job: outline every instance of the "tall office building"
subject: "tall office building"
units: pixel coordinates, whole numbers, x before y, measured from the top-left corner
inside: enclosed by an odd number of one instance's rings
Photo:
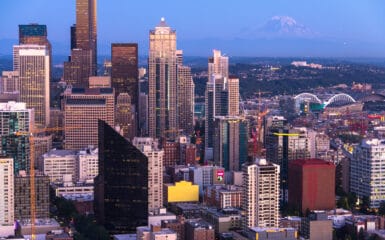
[[[11,158],[0,156],[0,226],[8,225],[12,225],[14,222],[14,176],[13,163],[13,159]]]
[[[90,145],[96,146],[98,142],[98,120],[100,119],[106,121],[111,126],[115,126],[115,101],[114,90],[110,88],[94,88],[90,89],[78,88],[67,88],[63,95],[64,123],[65,133],[64,131],[65,141],[65,149],[74,150],[82,149]]]
[[[266,134],[266,140],[265,144],[266,150],[266,158],[267,160],[280,166],[281,170],[281,183],[282,195],[283,201],[287,202],[288,176],[288,166],[289,162],[298,159],[306,159],[310,157],[310,150],[311,146],[310,141],[310,137],[308,134],[308,129],[304,128],[293,128],[289,129],[284,127],[278,127],[278,124],[277,127],[272,127]]]
[[[50,60],[49,53],[46,46],[38,45],[15,45],[13,49],[14,55],[14,71],[19,71],[20,91],[20,101],[27,103],[27,108],[34,109],[35,119],[35,127],[40,128],[47,127],[50,119],[50,89],[49,85],[50,77]]]
[[[25,172],[21,172],[21,173],[14,177],[14,190],[15,208],[15,219],[24,220],[31,219],[31,198],[30,181],[31,177],[29,174],[25,174]],[[50,184],[49,177],[44,175],[40,172],[35,172],[35,182],[36,204],[36,208],[35,210],[36,214],[36,218],[48,219],[50,211],[49,210],[49,196],[50,198],[49,189]]]
[[[19,91],[20,90],[19,85],[20,84],[19,79],[19,72],[17,71],[4,71],[2,72],[2,76],[0,79],[0,93],[7,92],[5,93],[10,93]]]
[[[71,50],[71,56],[68,62],[64,62],[64,70],[63,77],[65,82],[69,85],[76,87],[89,87],[89,77],[94,75],[90,67],[92,63],[92,51],[87,49],[85,50],[76,48]]]
[[[33,24],[30,24],[26,25],[19,25],[19,44],[29,44],[42,45],[46,46],[46,48],[49,54],[50,60],[50,71],[51,71],[52,65],[52,47],[47,37],[48,36],[47,27],[46,25]]]
[[[76,0],[76,25],[71,26],[71,56],[68,61],[64,63],[64,81],[68,84],[70,84],[75,87],[88,87],[88,77],[97,75],[97,42],[96,5],[96,0]]]
[[[163,163],[164,151],[157,148],[157,142],[150,138],[134,138],[133,143],[134,146],[139,149],[142,153],[146,155],[148,159],[148,211],[151,212],[163,207]]]
[[[214,144],[213,140],[214,132],[214,122],[216,116],[224,116],[228,115],[228,93],[225,88],[225,79],[221,77],[219,78],[212,76],[209,80],[206,85],[205,98],[205,145],[206,153],[210,149],[212,149]]]
[[[136,135],[135,114],[133,110],[135,110],[135,107],[130,103],[132,103],[132,99],[128,93],[120,93],[117,98],[115,117],[115,120],[116,124],[120,129],[121,134],[126,138],[133,139]]]
[[[96,75],[97,67],[97,0],[76,0],[76,32],[75,30],[76,38],[76,48],[86,50],[91,50],[91,57],[92,61],[90,66],[92,75]]]
[[[227,110],[228,108],[228,112],[227,114],[231,116],[238,116],[240,112],[239,111],[239,101],[240,97],[239,92],[239,79],[233,76],[230,76],[227,80],[228,103],[228,105]]]
[[[138,44],[134,43],[113,43],[111,47],[111,80],[112,86],[115,90],[117,96],[121,93],[127,93],[130,95],[132,104],[136,107],[138,106],[138,95],[139,93],[138,88],[139,84],[138,73]]]
[[[180,65],[178,63],[178,70],[177,95],[178,123],[178,128],[182,130],[189,135],[193,133],[194,129],[194,106],[195,94],[194,96],[195,86],[191,74],[191,68],[186,66]]]
[[[209,80],[213,75],[219,75],[220,77],[227,78],[229,77],[228,68],[228,57],[222,55],[220,50],[213,50],[213,56],[209,58],[208,63],[208,76]]]
[[[278,227],[279,221],[279,178],[280,168],[278,165],[268,162],[264,159],[256,159],[256,161],[246,163],[242,166],[243,170],[244,194],[242,207],[245,212],[245,215],[243,221],[243,228],[246,230],[251,227]]]
[[[111,234],[122,233],[134,233],[137,226],[146,226],[148,221],[148,158],[130,142],[123,137],[105,122],[99,119],[99,174],[95,179],[95,198],[94,202],[96,218],[99,224],[103,224]]]
[[[13,158],[13,168],[15,173],[17,173],[21,170],[29,171],[30,167],[30,151],[29,136],[23,135],[16,136],[15,133],[20,131],[25,132],[29,132],[33,125],[33,110],[27,109],[25,103],[7,102],[9,103],[0,103],[0,154],[2,154]]]
[[[149,42],[150,42],[149,51],[148,68],[149,66],[149,109],[149,136],[156,138],[171,137],[176,135],[174,131],[167,134],[166,130],[176,131],[178,126],[177,125],[177,75],[176,52],[176,31],[170,28],[162,17],[161,21],[155,29],[150,31]]]
[[[139,115],[138,119],[139,129],[138,135],[143,136],[147,136],[148,132],[148,94],[141,92],[139,95],[139,107],[138,111]]]
[[[216,117],[214,125],[214,163],[218,166],[224,167],[226,171],[240,171],[242,164],[246,162],[248,156],[247,152],[248,138],[248,126],[249,126],[248,122],[245,118],[237,117],[225,117]]]
[[[364,139],[359,145],[354,148],[353,156],[350,162],[350,192],[356,193],[359,198],[368,197],[370,201],[370,208],[378,208],[381,202],[385,200],[385,189],[383,188],[382,179],[384,178],[385,174],[382,169],[385,162],[385,155],[383,154],[385,146],[384,139]]]

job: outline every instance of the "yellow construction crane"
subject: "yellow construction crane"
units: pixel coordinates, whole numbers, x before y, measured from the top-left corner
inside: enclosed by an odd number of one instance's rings
[[[30,152],[30,193],[31,223],[31,239],[34,240],[36,239],[36,231],[35,227],[36,213],[36,200],[35,179],[35,170],[34,166],[35,156],[35,148],[34,135],[41,133],[53,132],[58,131],[69,129],[75,129],[80,127],[69,127],[65,128],[59,127],[54,127],[54,128],[32,129],[33,130],[27,132],[25,131],[19,131],[15,132],[16,137],[17,136],[29,136]]]
[[[285,136],[289,137],[294,136],[299,136],[299,134],[297,133],[272,133],[276,136]]]

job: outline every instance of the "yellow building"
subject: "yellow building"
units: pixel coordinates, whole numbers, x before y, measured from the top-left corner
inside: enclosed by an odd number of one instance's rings
[[[184,181],[179,181],[181,182],[176,182],[175,185],[171,184],[166,184],[164,188],[165,194],[164,193],[165,200],[164,202],[168,204],[168,203],[181,202],[198,202],[199,200],[199,185],[194,185],[190,182]]]

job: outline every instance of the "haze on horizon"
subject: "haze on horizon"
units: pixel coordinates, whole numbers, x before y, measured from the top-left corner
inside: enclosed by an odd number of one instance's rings
[[[385,2],[381,0],[361,1],[341,0],[337,1],[329,0],[293,0],[257,1],[253,0],[233,1],[210,0],[178,1],[168,0],[162,1],[148,0],[138,1],[116,0],[98,0],[98,55],[110,55],[110,43],[121,42],[138,42],[140,55],[146,55],[148,48],[148,34],[159,22],[161,17],[165,17],[168,24],[177,31],[177,39],[178,49],[182,49],[187,56],[208,56],[215,47],[230,56],[280,57],[368,57],[378,58],[385,57]],[[0,16],[0,55],[11,55],[12,45],[17,43],[19,24],[38,23],[47,25],[49,39],[53,45],[53,55],[68,55],[70,42],[70,26],[75,23],[75,0],[56,1],[48,0],[1,0],[0,5],[1,9],[6,9]]]

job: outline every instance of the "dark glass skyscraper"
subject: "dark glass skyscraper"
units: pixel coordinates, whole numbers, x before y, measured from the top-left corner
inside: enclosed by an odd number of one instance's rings
[[[71,26],[71,56],[68,62],[64,62],[64,81],[68,84],[70,84],[76,87],[88,87],[88,76],[97,76],[97,37],[96,14],[96,0],[76,0],[76,25]]]
[[[99,174],[95,179],[95,213],[99,224],[103,224],[111,234],[136,232],[136,227],[147,225],[148,217],[148,160],[146,156],[105,122],[100,119],[98,124],[99,136]]]
[[[134,104],[137,108],[138,100],[138,44],[134,43],[113,43],[111,47],[111,62],[112,66],[111,77],[111,84],[114,89],[117,97],[120,93],[127,93],[130,95],[132,104]]]

